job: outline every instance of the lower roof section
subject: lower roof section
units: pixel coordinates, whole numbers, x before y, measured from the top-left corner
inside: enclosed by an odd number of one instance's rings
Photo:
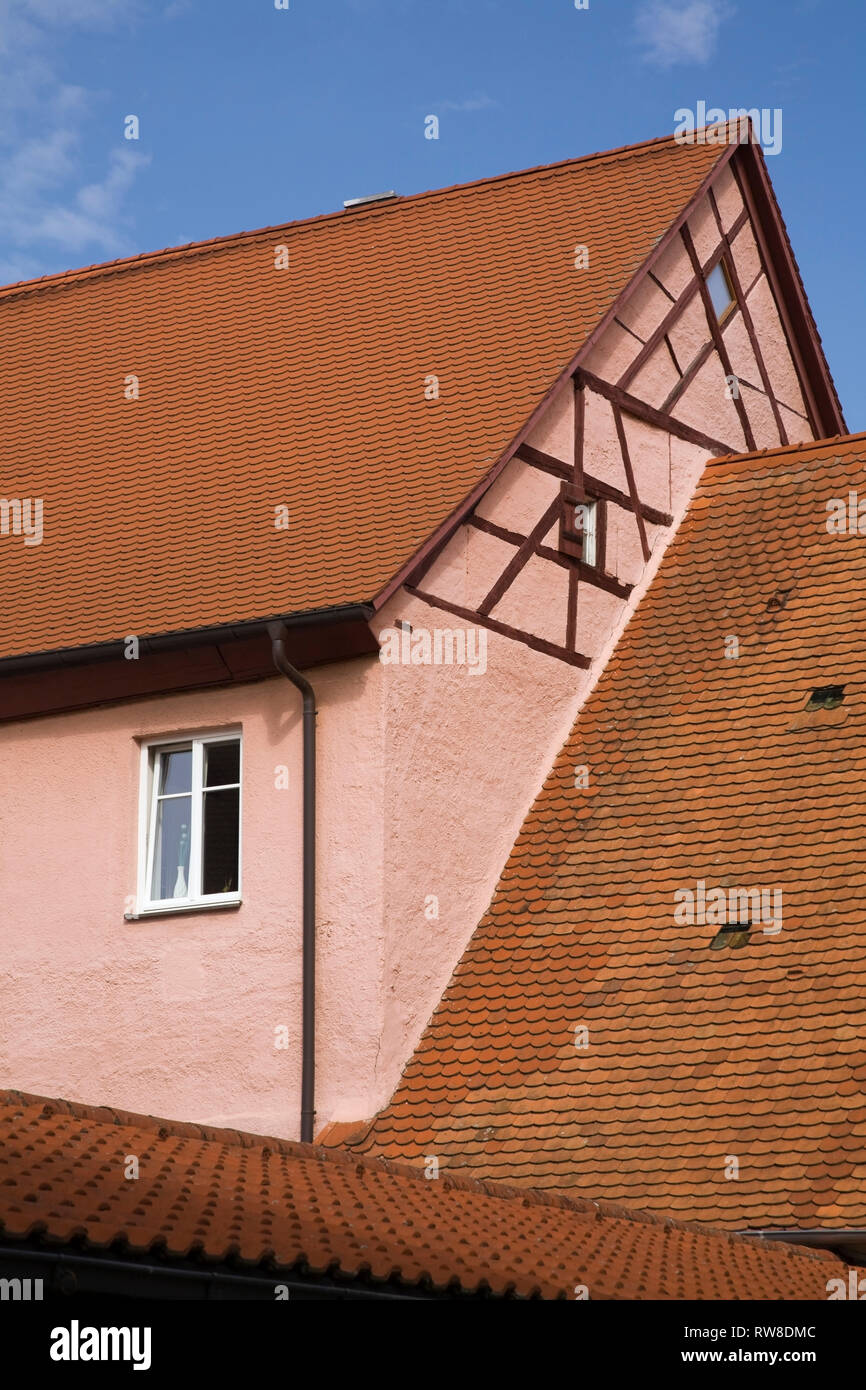
[[[475,932],[391,1101],[357,1147],[372,1154],[414,1162],[431,1153],[462,1173],[694,1219],[733,1230],[866,1227],[866,866],[862,852],[866,822],[866,438],[862,435],[712,461],[646,595],[582,711],[522,828],[489,910]]]
[[[0,1271],[77,1281],[84,1290],[99,1290],[100,1260],[118,1292],[194,1297],[190,1283],[210,1273],[215,1296],[252,1296],[253,1280],[272,1301],[276,1282],[326,1297],[342,1292],[566,1299],[745,1299],[826,1300],[831,1280],[848,1280],[850,1269],[833,1255],[699,1228],[602,1204],[452,1177],[429,1161],[422,1170],[286,1141],[6,1091],[0,1094]],[[142,1291],[135,1286],[135,1269],[146,1273]]]

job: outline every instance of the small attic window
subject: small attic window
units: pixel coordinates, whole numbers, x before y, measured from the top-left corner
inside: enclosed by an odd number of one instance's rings
[[[723,259],[706,276],[706,283],[717,319],[720,323],[728,314],[734,303],[734,296],[728,272]]]
[[[843,703],[845,686],[841,685],[831,685],[813,689],[812,693],[806,707],[807,710],[815,710],[820,708],[834,709]]]
[[[590,497],[564,482],[561,489],[562,507],[560,521],[560,549],[563,553],[580,560],[587,566],[596,567],[601,564],[601,530],[603,522],[602,506],[598,499]]]
[[[726,947],[735,948],[740,948],[748,943],[751,923],[747,922],[734,922],[722,926],[710,944],[710,949],[718,950]]]
[[[597,538],[598,504],[595,500],[587,499],[575,506],[575,529],[583,536],[583,562],[592,566],[596,565],[597,549]]]

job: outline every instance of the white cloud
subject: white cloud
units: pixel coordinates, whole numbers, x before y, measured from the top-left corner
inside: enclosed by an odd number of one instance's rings
[[[715,0],[643,0],[639,7],[636,24],[636,35],[646,61],[656,66],[667,69],[679,63],[703,64],[709,60],[715,49],[721,24],[733,13],[728,6]]]
[[[117,145],[104,151],[104,172],[93,177],[93,162],[85,175],[84,156],[86,126],[96,107],[97,94],[60,78],[56,49],[59,29],[85,34],[130,21],[137,8],[126,0],[0,0],[0,243],[4,248],[0,267],[0,284],[96,260],[116,257],[130,250],[125,199],[137,174],[150,158],[122,140],[121,112],[117,121]]]
[[[149,161],[149,157],[129,148],[121,148],[110,153],[108,172],[103,180],[79,188],[72,203],[66,202],[46,206],[32,232],[36,239],[59,244],[79,252],[92,245],[110,257],[122,253],[124,242],[118,231],[124,196],[130,188],[139,169]]]

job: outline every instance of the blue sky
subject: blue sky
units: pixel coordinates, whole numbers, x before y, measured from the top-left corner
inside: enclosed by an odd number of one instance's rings
[[[695,106],[782,108],[782,149],[767,160],[851,429],[866,429],[866,390],[860,365],[860,340],[866,309],[862,268],[865,4],[854,0],[594,0],[582,11],[570,0],[294,0],[278,11],[273,0],[0,0],[0,283],[166,246],[334,210],[345,198],[391,188],[408,193],[634,142],[673,130],[677,108]],[[139,116],[140,139],[124,139],[124,117]],[[439,140],[424,139],[425,116],[439,116]]]

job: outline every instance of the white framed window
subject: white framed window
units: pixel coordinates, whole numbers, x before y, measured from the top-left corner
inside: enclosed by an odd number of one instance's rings
[[[241,797],[242,741],[240,732],[223,732],[181,739],[147,741],[142,747],[140,805],[138,913],[227,904],[241,901]]]
[[[575,505],[575,530],[583,535],[583,551],[582,558],[585,564],[595,567],[597,559],[598,506],[596,501],[588,499]]]
[[[559,548],[563,554],[579,561],[587,568],[605,570],[606,502],[588,494],[575,484],[563,480],[560,487],[561,508],[560,513]]]

